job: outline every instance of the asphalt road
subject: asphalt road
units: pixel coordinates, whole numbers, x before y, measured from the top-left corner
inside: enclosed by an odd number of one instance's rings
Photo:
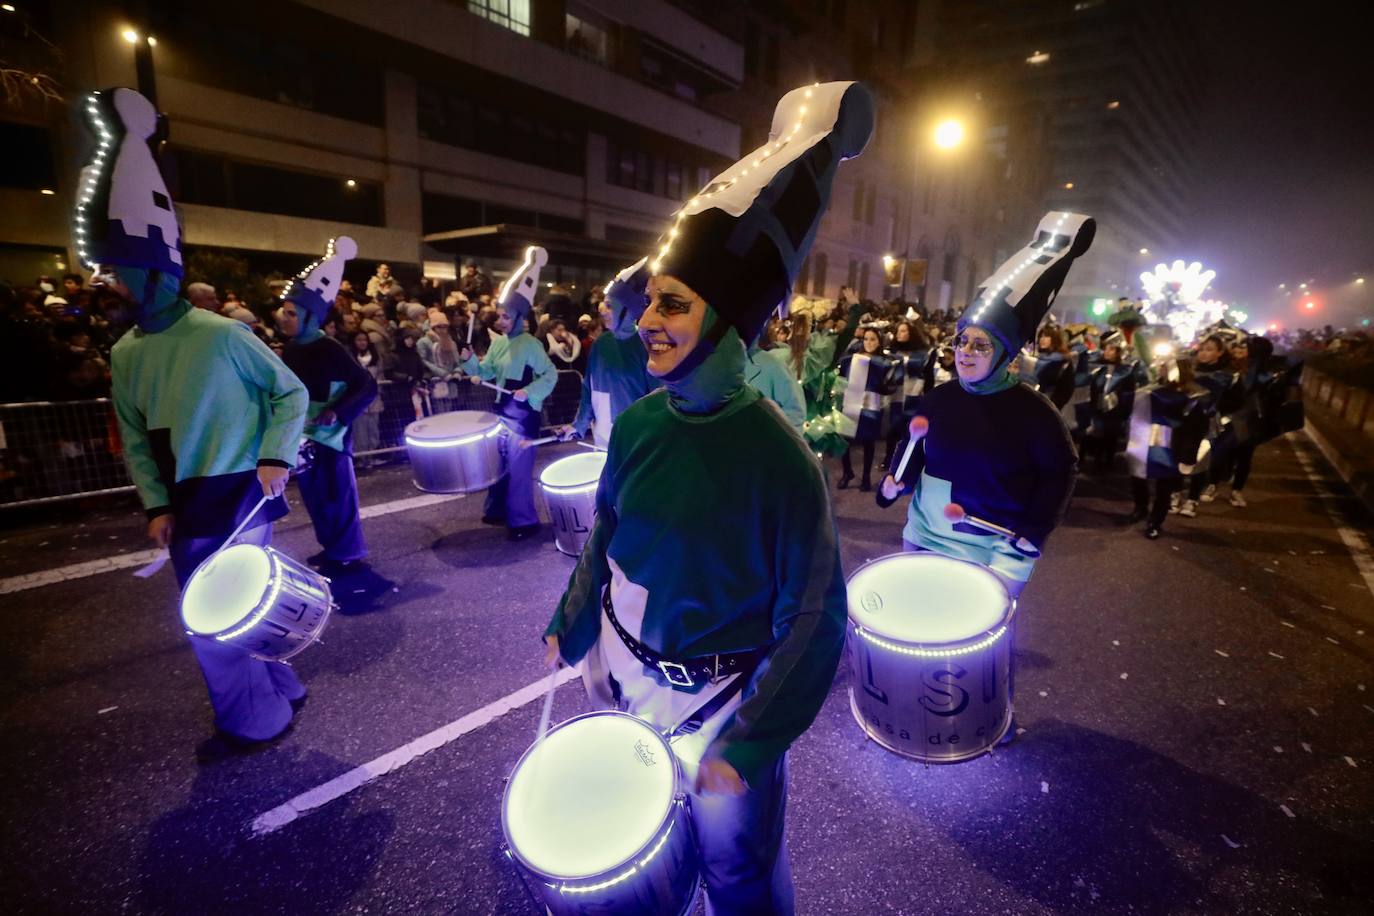
[[[1081,478],[1072,508],[1024,595],[1016,649],[1019,740],[994,754],[953,766],[923,767],[867,742],[851,717],[843,668],[814,727],[793,747],[787,833],[801,913],[1367,913],[1374,896],[1374,576],[1363,578],[1330,513],[1367,540],[1369,529],[1304,438],[1277,441],[1259,451],[1247,510],[1213,502],[1193,521],[1172,516],[1157,543],[1125,526],[1126,478]],[[198,670],[178,627],[171,569],[141,580],[128,568],[5,592],[15,577],[143,549],[141,515],[128,506],[96,512],[55,511],[47,523],[0,529],[0,780],[1,904],[7,913],[537,913],[499,850],[502,779],[534,736],[540,702],[524,704],[260,836],[249,827],[261,814],[542,679],[538,638],[573,565],[545,538],[514,545],[478,522],[480,498],[461,498],[377,516],[364,523],[377,567],[400,584],[367,612],[340,616],[296,664],[312,695],[291,734],[261,753],[201,767],[193,749],[210,731],[210,712]],[[867,493],[835,494],[847,570],[900,546],[901,511],[879,511]],[[414,497],[406,467],[371,472],[361,481],[365,507]],[[317,549],[300,507],[278,527],[277,546],[300,558]],[[576,682],[556,691],[555,722],[588,708]],[[1318,468],[1315,483],[1297,458],[1300,451]]]

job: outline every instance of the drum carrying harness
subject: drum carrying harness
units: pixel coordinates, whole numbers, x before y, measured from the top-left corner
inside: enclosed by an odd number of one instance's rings
[[[704,656],[679,662],[667,659],[634,638],[619,621],[614,612],[609,588],[604,588],[602,601],[603,609],[620,639],[635,657],[648,669],[659,672],[672,687],[689,689],[716,682],[726,677],[738,674],[738,689],[742,689],[744,681],[766,654],[765,649],[755,649]],[[728,690],[722,693],[728,699],[736,690]],[[706,706],[711,707],[718,697]]]

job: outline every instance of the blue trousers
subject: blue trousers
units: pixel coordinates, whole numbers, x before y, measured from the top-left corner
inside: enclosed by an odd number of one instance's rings
[[[743,795],[693,794],[690,799],[691,816],[707,890],[707,916],[753,916],[757,914],[793,914],[794,908],[792,877],[785,844],[784,829],[788,776],[787,762],[785,753],[766,776],[754,782]]]
[[[368,554],[359,515],[359,500],[352,456],[316,442],[314,462],[297,476],[297,483],[304,503],[312,522],[316,538],[324,550],[325,559],[336,562],[348,562],[365,558]]]
[[[255,741],[273,738],[286,729],[294,715],[289,701],[305,697],[306,690],[291,667],[283,663],[263,661],[238,648],[202,636],[188,636],[205,680],[218,729],[239,738]],[[228,527],[221,535],[209,538],[172,539],[169,552],[179,587],[183,589],[197,567],[219,548],[232,529]],[[272,526],[268,524],[245,530],[236,541],[266,546],[271,543]]]
[[[536,448],[527,444],[530,440],[506,428],[499,441],[499,446],[507,460],[507,474],[488,489],[484,504],[484,516],[504,518],[508,527],[515,528],[538,524],[540,520],[534,501],[534,486],[533,471]]]

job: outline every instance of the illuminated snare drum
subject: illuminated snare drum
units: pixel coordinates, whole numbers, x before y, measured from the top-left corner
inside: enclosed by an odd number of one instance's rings
[[[573,455],[553,462],[540,474],[540,485],[546,500],[558,550],[571,556],[579,556],[589,536],[594,522],[596,493],[606,456],[605,452],[598,451]]]
[[[617,711],[598,711],[575,717],[554,727],[519,759],[507,783],[501,806],[506,851],[552,914],[683,914],[692,908],[699,881],[698,861],[692,840],[681,768],[667,742],[645,720]]]
[[[505,430],[497,415],[478,411],[458,411],[434,415],[408,424],[404,433],[415,486],[422,491],[438,493],[469,493],[489,488],[506,473],[506,459],[500,443]]]
[[[328,579],[272,548],[249,544],[235,544],[211,556],[196,569],[184,590],[181,603],[182,620],[188,633],[236,646],[263,660],[284,661],[301,652],[320,636],[333,608]]]
[[[864,564],[847,580],[849,617],[847,648],[851,676],[850,695],[852,712],[867,735],[890,751],[927,762],[956,762],[975,757],[995,745],[1010,725],[1012,711],[1009,696],[1010,630],[1015,604],[997,576],[982,566],[932,553],[899,553]]]

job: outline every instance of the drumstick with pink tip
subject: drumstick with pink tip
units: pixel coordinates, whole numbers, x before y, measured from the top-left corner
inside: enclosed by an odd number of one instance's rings
[[[909,426],[909,439],[898,466],[895,472],[894,477],[899,486],[905,473],[911,457],[918,442],[922,440],[929,431],[929,421],[923,416],[918,415],[911,420]]]
[[[1008,528],[968,514],[960,504],[951,502],[945,506],[943,513],[948,520],[954,523],[964,523],[1002,537],[1006,539],[1023,552],[1030,552],[1039,553],[1029,541],[1012,530]],[[1030,547],[1030,551],[1021,548],[1022,542]]]
[[[512,390],[488,381],[481,380],[479,384],[505,394],[511,395],[515,394]]]

